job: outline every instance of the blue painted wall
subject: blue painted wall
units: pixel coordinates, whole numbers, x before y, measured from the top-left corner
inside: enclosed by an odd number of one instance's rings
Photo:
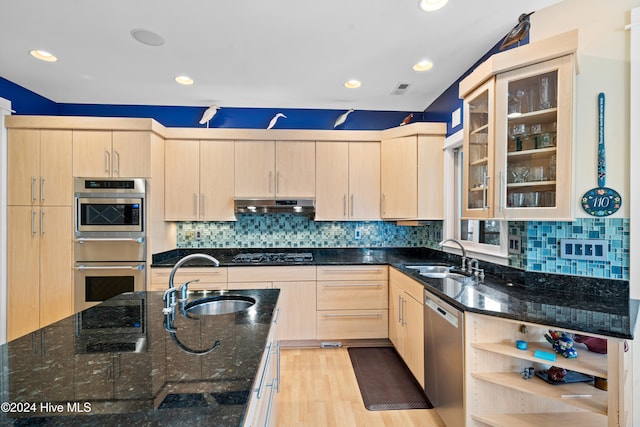
[[[12,82],[0,77],[0,96],[10,100],[17,115],[43,115],[152,118],[167,127],[207,127],[198,123],[206,107],[186,106],[117,105],[56,103]],[[210,123],[210,127],[223,128],[265,129],[274,115],[279,112],[284,113],[288,118],[280,118],[274,129],[333,129],[336,118],[347,110],[309,109],[243,108],[221,108]],[[343,130],[380,130],[398,126],[409,113],[414,113],[413,121],[438,121],[438,117],[429,113],[398,111],[377,111],[357,110],[351,114],[345,123],[337,128]]]

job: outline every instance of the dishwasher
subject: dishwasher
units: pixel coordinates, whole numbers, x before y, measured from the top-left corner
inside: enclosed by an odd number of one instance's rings
[[[425,366],[425,393],[447,427],[465,426],[464,400],[464,313],[426,290],[424,290],[424,344]]]

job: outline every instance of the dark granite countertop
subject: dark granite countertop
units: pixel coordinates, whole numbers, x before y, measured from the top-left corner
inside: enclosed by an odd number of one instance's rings
[[[617,338],[633,339],[640,302],[629,298],[629,281],[621,280],[530,272],[480,261],[480,266],[487,273],[483,282],[472,286],[461,286],[459,282],[449,279],[433,279],[420,276],[415,270],[407,269],[406,265],[432,263],[445,263],[458,266],[461,262],[460,256],[426,248],[393,248],[385,249],[341,248],[329,249],[307,248],[238,248],[234,249],[177,249],[154,255],[151,267],[171,267],[181,258],[191,253],[200,252],[214,256],[226,267],[268,264],[238,264],[231,261],[235,254],[253,252],[311,252],[315,260],[310,263],[283,263],[278,265],[390,265],[419,281],[429,290],[461,310]],[[211,266],[205,261],[195,260],[184,266]]]
[[[0,389],[0,402],[4,403],[0,416],[0,425],[111,426],[186,425],[237,426],[242,424],[259,365],[267,341],[279,289],[233,291],[255,299],[255,305],[243,311],[221,315],[188,318],[176,312],[173,334],[164,329],[162,292],[143,292],[123,294],[108,301],[25,336],[0,346],[0,372],[3,385]],[[207,354],[194,354],[211,348],[217,341],[221,342],[219,346]],[[202,296],[194,291],[189,300]],[[209,291],[207,295],[218,294],[226,291]]]

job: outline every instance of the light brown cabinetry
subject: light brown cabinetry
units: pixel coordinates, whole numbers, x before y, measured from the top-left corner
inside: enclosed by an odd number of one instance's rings
[[[424,387],[424,309],[423,299],[424,286],[391,267],[389,273],[389,338],[413,374],[416,380]]]
[[[73,228],[71,158],[71,132],[58,130],[49,131],[34,129],[10,129],[8,143],[8,180],[7,243],[9,250],[7,278],[8,282],[7,327],[8,339],[16,338],[61,319],[73,313],[72,296],[72,244]]]
[[[550,327],[502,319],[466,312],[465,317],[466,345],[465,354],[467,426],[494,426],[511,425],[515,426],[564,425],[617,426],[626,424],[624,403],[619,398],[629,386],[619,381],[629,381],[620,373],[625,372],[623,340],[607,339],[608,354],[590,353],[584,345],[574,344],[579,354],[576,359],[567,359],[558,355],[553,363],[533,356],[535,349],[553,353],[551,346],[543,337]],[[522,370],[529,367],[539,370],[547,369],[551,365],[588,375],[607,379],[607,391],[596,388],[592,383],[571,383],[559,385],[551,385],[536,376],[526,380],[521,377]],[[528,341],[528,350],[518,350],[514,342],[520,339]],[[521,334],[523,324],[527,327],[527,335]]]
[[[444,136],[434,135],[410,135],[381,140],[381,215],[383,219],[415,220],[422,219],[442,219],[444,214],[443,207],[444,189],[443,148]]]
[[[71,206],[73,202],[73,181],[71,173],[72,157],[71,131],[27,129],[11,129],[9,133],[7,154],[8,170],[8,205],[16,205]]]
[[[236,289],[279,288],[280,292],[278,303],[280,310],[279,319],[279,338],[284,341],[311,340],[315,339],[316,333],[316,266],[310,266],[257,266],[255,267],[228,267],[228,286],[229,290]]]
[[[317,141],[316,146],[316,220],[380,220],[380,142],[373,142]]]
[[[236,140],[235,145],[235,197],[246,198],[280,198],[313,197],[315,193],[315,141],[252,141]]]
[[[165,199],[164,216],[165,220],[235,220],[233,203],[234,191],[234,141],[214,140],[166,140],[165,145]]]
[[[151,132],[123,131],[73,130],[73,176],[78,177],[150,177],[151,163]]]
[[[528,45],[521,52],[509,51],[494,55],[460,83],[460,95],[464,100],[465,119],[462,216],[466,218],[498,218],[523,220],[544,219],[567,220],[573,218],[573,150],[575,57],[571,52],[577,48],[577,34],[559,35],[555,40]]]
[[[388,337],[388,266],[319,266],[317,276],[317,339],[375,339]]]

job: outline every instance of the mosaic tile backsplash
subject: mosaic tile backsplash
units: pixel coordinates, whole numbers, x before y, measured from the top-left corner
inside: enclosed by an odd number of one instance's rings
[[[629,236],[630,226],[629,218],[581,218],[571,222],[550,222],[546,221],[514,222],[509,222],[509,234],[521,236],[522,242],[522,253],[510,256],[510,266],[518,268],[522,268],[528,271],[532,271],[629,280],[630,242]],[[607,261],[593,261],[566,259],[560,258],[560,240],[565,239],[594,239],[607,241],[609,250]]]
[[[260,215],[239,215],[236,222],[177,222],[177,248],[331,248],[422,247],[438,249],[437,243],[442,239],[442,222],[434,221],[425,226],[406,227],[383,221],[365,222],[315,222],[303,216],[284,214],[264,214]],[[629,218],[581,218],[572,222],[536,221],[527,222],[515,221],[509,223],[509,234],[521,236],[521,253],[509,255],[509,266],[530,271],[629,280]],[[560,242],[562,238],[583,239],[600,239],[608,241],[609,248],[608,261],[592,261],[565,259],[560,258]],[[360,231],[360,239],[355,239],[356,230]]]
[[[238,215],[236,222],[177,222],[177,247],[182,248],[234,248],[241,247],[264,248],[306,248],[391,247],[421,247],[436,248],[442,236],[442,222],[435,221],[427,225],[414,227],[398,226],[393,223],[379,221],[369,222],[315,222],[304,216],[289,214],[262,214],[258,215]],[[355,238],[356,231],[359,231],[360,239]],[[200,239],[196,238],[199,231]]]

